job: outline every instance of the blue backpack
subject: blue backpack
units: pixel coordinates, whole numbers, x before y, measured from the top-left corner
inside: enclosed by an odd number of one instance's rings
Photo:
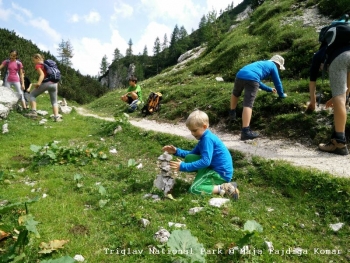
[[[52,82],[57,83],[60,81],[61,77],[61,73],[57,66],[57,65],[53,60],[49,59],[46,60],[45,59],[43,64],[47,73],[47,75],[43,82],[47,82],[51,81]]]

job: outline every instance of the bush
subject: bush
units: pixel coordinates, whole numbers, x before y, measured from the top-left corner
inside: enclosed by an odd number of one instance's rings
[[[346,14],[350,12],[350,8],[349,1],[347,0],[320,0],[319,5],[320,12],[325,15],[327,15],[337,19],[338,18],[342,16],[344,14]]]

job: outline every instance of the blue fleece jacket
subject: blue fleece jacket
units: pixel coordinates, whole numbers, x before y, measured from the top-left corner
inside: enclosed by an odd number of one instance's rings
[[[265,61],[258,61],[247,65],[240,69],[237,74],[236,78],[247,80],[255,81],[259,83],[259,88],[268,92],[272,92],[272,88],[268,86],[261,82],[262,80],[267,79],[270,75],[272,78],[272,80],[279,96],[284,98],[284,92],[282,84],[279,75],[277,67],[274,62],[268,60]]]
[[[233,165],[232,158],[227,148],[221,140],[217,136],[207,129],[200,138],[198,143],[193,150],[190,151],[177,148],[175,155],[183,158],[189,154],[193,154],[200,155],[201,159],[197,161],[190,163],[181,162],[180,171],[191,172],[199,170],[197,169],[209,168],[215,171],[227,182],[231,181],[233,174],[234,170]]]

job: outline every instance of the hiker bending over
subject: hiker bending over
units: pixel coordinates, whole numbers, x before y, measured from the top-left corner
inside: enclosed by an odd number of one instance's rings
[[[313,55],[312,62],[310,69],[309,86],[310,98],[310,102],[307,108],[307,111],[314,111],[316,107],[316,81],[319,74],[320,73],[318,72],[323,70],[323,62],[325,61],[326,57],[326,53],[327,45],[323,43],[320,47],[318,51]],[[347,75],[347,83],[346,100],[346,104],[350,103],[349,102],[350,84],[350,72],[348,72]],[[326,105],[331,105],[331,101],[327,101]]]
[[[138,105],[140,105],[142,101],[142,93],[141,88],[138,84],[137,86],[137,78],[134,76],[130,76],[129,81],[129,86],[127,90],[127,93],[120,97],[122,98],[120,99],[129,104],[128,110],[129,112],[133,112],[137,109]]]
[[[37,118],[37,114],[36,107],[37,109],[36,97],[48,90],[50,98],[51,103],[54,116],[54,122],[58,122],[62,120],[58,114],[57,92],[58,88],[58,84],[50,81],[46,81],[47,77],[47,73],[44,66],[44,57],[40,54],[35,54],[32,58],[32,60],[35,65],[35,69],[39,76],[37,83],[33,83],[32,85],[34,88],[30,94],[30,99],[31,111],[24,116],[33,118]]]
[[[176,171],[193,172],[197,172],[196,176],[189,190],[189,192],[196,194],[215,194],[226,195],[237,200],[239,197],[239,191],[236,183],[230,183],[234,171],[232,158],[227,148],[219,138],[209,130],[209,119],[206,113],[195,109],[189,116],[186,121],[186,127],[190,130],[192,135],[198,140],[198,144],[190,151],[181,149],[171,145],[167,145],[162,148],[162,150],[179,157],[185,158],[183,162],[179,159],[170,162],[170,167]]]
[[[283,92],[283,87],[279,75],[278,69],[285,70],[284,65],[284,58],[279,55],[274,55],[270,60],[258,61],[247,65],[238,71],[234,84],[234,86],[231,97],[229,114],[231,120],[236,120],[236,109],[239,98],[244,90],[242,121],[241,140],[245,140],[254,139],[260,135],[250,129],[250,124],[252,113],[252,109],[259,88],[268,92],[278,93],[279,97],[284,98],[288,96]],[[264,84],[262,80],[271,76],[275,87],[274,89]]]
[[[6,69],[4,80],[4,86],[10,88],[13,86],[15,87],[17,92],[21,98],[21,103],[23,108],[26,108],[26,105],[23,90],[25,89],[23,71],[22,73],[23,66],[22,62],[18,59],[18,53],[16,50],[12,50],[11,52],[10,50],[10,58],[3,61],[0,66],[0,70],[5,67]]]
[[[342,155],[348,155],[348,151],[346,143],[345,130],[347,115],[345,103],[346,101],[347,80],[349,80],[350,62],[350,43],[344,43],[341,41],[337,42],[337,37],[334,43],[331,47],[327,48],[327,63],[329,63],[329,78],[332,95],[332,99],[326,103],[326,107],[333,107],[334,113],[334,131],[328,144],[319,144],[319,150],[327,152]],[[349,32],[349,38],[350,36],[350,30]]]

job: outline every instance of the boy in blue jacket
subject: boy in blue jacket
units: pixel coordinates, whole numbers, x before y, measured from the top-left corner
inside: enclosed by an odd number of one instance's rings
[[[227,148],[219,138],[209,130],[209,119],[207,114],[203,111],[195,110],[189,116],[186,121],[186,127],[190,130],[192,135],[200,142],[190,151],[181,149],[171,145],[164,146],[162,150],[179,157],[184,158],[184,161],[179,159],[170,162],[170,167],[177,171],[193,172],[197,170],[197,174],[189,190],[189,192],[196,194],[220,194],[221,196],[226,195],[234,199],[239,199],[239,191],[236,183],[230,183],[234,171],[232,158]]]
[[[256,132],[251,131],[250,126],[253,105],[259,88],[268,92],[278,93],[279,97],[284,98],[288,96],[283,92],[283,87],[279,76],[278,69],[285,70],[284,65],[284,58],[279,55],[274,55],[270,60],[258,61],[247,65],[238,71],[235,81],[230,103],[230,119],[235,121],[236,115],[236,109],[239,98],[244,90],[243,110],[242,117],[242,123],[241,140],[253,139],[259,136]],[[271,76],[275,87],[276,88],[271,88],[261,81]]]

